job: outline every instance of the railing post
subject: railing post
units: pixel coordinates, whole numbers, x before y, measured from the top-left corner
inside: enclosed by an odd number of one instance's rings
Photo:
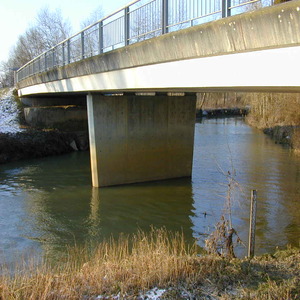
[[[222,0],[222,18],[229,17],[231,14],[231,0]]]
[[[40,73],[41,71],[40,58],[40,56],[37,60],[37,65],[38,63],[37,69],[38,67],[38,72],[36,73]]]
[[[81,35],[81,55],[82,53],[81,58],[84,59],[85,58],[84,43],[84,32],[82,32]]]
[[[55,66],[55,47],[52,51],[52,68],[56,67]]]
[[[168,32],[168,0],[162,0],[162,17],[161,15],[162,21],[162,34],[164,34]]]
[[[124,38],[125,46],[129,45],[129,40],[130,36],[129,35],[130,22],[129,15],[129,8],[128,6],[124,8]]]
[[[104,44],[103,37],[103,21],[100,21],[98,25],[99,27],[99,54],[103,53],[103,48]]]
[[[65,43],[62,43],[62,64],[64,67],[65,63]]]
[[[47,69],[47,53],[45,53],[45,72]]]
[[[68,39],[67,42],[67,63],[68,65],[71,61],[71,50],[70,47],[71,49],[70,44],[70,39]]]

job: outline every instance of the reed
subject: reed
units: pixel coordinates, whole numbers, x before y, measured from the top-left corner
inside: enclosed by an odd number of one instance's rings
[[[29,299],[33,300],[64,299],[145,299],[140,295],[155,287],[166,289],[162,299],[206,299],[208,294],[218,299],[235,299],[234,295],[240,295],[236,299],[249,299],[247,295],[251,294],[253,299],[282,299],[273,297],[277,290],[283,296],[289,295],[289,299],[297,299],[297,293],[300,289],[299,277],[300,255],[299,249],[293,250],[279,261],[275,255],[249,261],[236,259],[231,260],[209,255],[199,256],[196,244],[189,246],[185,243],[184,236],[179,233],[171,233],[164,229],[154,229],[149,233],[139,232],[132,236],[121,235],[118,240],[111,239],[93,248],[88,245],[84,246],[78,246],[68,249],[66,259],[54,264],[46,259],[40,265],[33,264],[18,268],[12,276],[2,268],[0,283],[0,300]],[[265,289],[269,285],[271,289]]]

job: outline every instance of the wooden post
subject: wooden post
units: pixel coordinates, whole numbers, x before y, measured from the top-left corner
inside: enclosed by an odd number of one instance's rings
[[[248,257],[251,258],[254,256],[255,242],[255,236],[256,218],[257,199],[257,192],[256,190],[252,190],[251,193],[251,200],[250,219],[249,236],[248,253]]]

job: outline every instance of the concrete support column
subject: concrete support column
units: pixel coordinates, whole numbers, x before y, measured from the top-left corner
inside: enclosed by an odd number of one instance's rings
[[[149,181],[191,176],[193,153],[196,95],[188,96],[105,96],[94,94],[88,94],[87,100],[89,131],[91,159],[92,181],[93,186],[99,187]]]

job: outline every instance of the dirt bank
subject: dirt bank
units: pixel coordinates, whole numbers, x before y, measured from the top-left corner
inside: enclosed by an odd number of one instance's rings
[[[27,131],[12,133],[0,133],[0,164],[1,164],[22,159],[37,158],[54,155],[58,155],[68,153],[79,150],[88,150],[88,140],[86,132],[75,132],[69,133],[52,130],[53,131],[45,131],[29,130]]]

